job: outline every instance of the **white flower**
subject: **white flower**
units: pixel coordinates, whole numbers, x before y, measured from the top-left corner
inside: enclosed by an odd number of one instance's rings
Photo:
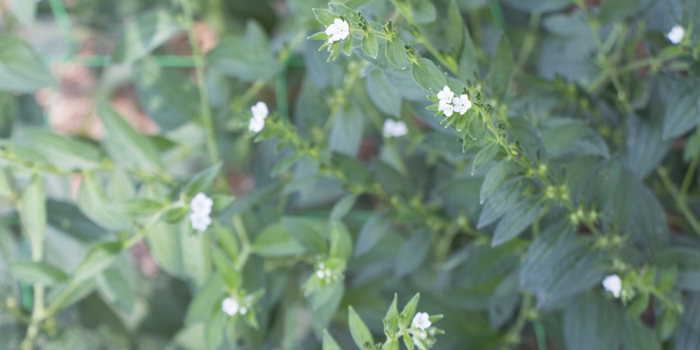
[[[621,292],[622,286],[620,277],[618,275],[614,274],[615,275],[610,275],[605,278],[602,283],[603,286],[606,291],[611,292],[612,292],[615,298],[619,298]]]
[[[326,28],[325,33],[331,37],[327,40],[331,43],[337,41],[344,40],[349,34],[349,26],[347,22],[340,19],[336,18],[333,23]]]
[[[468,111],[471,107],[472,105],[467,95],[466,94],[462,94],[462,95],[453,99],[454,110],[462,115]]]
[[[206,231],[208,227],[212,222],[210,217],[208,216],[210,215],[204,215],[196,213],[192,213],[189,217],[190,219],[192,228],[198,231]]]
[[[386,137],[400,137],[406,135],[408,131],[407,125],[402,121],[396,121],[392,119],[386,119],[383,126],[383,132]]]
[[[451,103],[454,97],[454,92],[452,92],[448,86],[444,86],[443,90],[439,91],[437,95],[438,99],[440,100],[440,104],[444,104],[443,103],[447,104]]]
[[[234,299],[230,297],[223,299],[222,306],[222,311],[227,314],[227,315],[232,316],[236,315],[239,311],[239,302]],[[240,308],[241,314],[245,314],[244,309],[246,308]]]
[[[680,43],[683,39],[685,35],[685,31],[684,30],[681,26],[675,25],[667,35],[668,39],[674,44],[676,44]]]
[[[415,327],[420,329],[424,331],[426,329],[431,326],[431,323],[429,319],[429,315],[426,313],[419,313],[421,312],[417,313],[412,321],[412,325]]]
[[[267,105],[264,102],[260,101],[250,108],[254,119],[261,119],[263,120],[268,116],[269,112]]]
[[[438,110],[443,112],[445,115],[445,116],[449,117],[453,114],[454,106],[450,103],[441,101],[439,105],[439,109]]]
[[[200,192],[192,198],[190,203],[190,207],[194,214],[196,214],[204,216],[208,216],[211,212],[212,207],[213,203],[213,200],[204,194]]]
[[[247,312],[248,311],[246,307],[241,307],[239,311],[239,312],[241,315],[245,315]]]
[[[255,118],[255,117],[250,119],[249,130],[255,133],[259,132],[263,129],[265,124],[265,120],[261,118]]]
[[[325,272],[322,270],[318,270],[317,272],[316,270],[316,275],[319,279],[323,279],[325,276]]]

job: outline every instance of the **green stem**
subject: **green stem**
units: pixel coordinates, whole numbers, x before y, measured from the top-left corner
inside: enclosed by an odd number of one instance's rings
[[[679,194],[679,200],[684,202],[688,192],[688,190],[694,176],[695,170],[698,164],[699,156],[700,158],[700,153],[696,153],[692,159],[683,181]]]
[[[192,9],[188,0],[180,0],[183,11],[184,21],[184,25],[188,33],[189,39],[194,61],[197,83],[199,91],[201,116],[207,133],[207,138],[206,142],[212,164],[219,164],[220,158],[217,146],[213,118],[209,103],[207,87],[205,81],[205,73],[204,60],[194,32]]]
[[[659,167],[657,171],[664,185],[667,189],[676,203],[676,205],[679,210],[684,216],[695,232],[700,236],[700,224],[695,216],[692,212],[688,207],[686,202],[680,197],[679,192],[677,188],[670,179],[666,170],[666,169]]]
[[[251,252],[251,245],[248,234],[242,219],[241,215],[234,215],[233,220],[235,231],[241,243],[241,252],[235,264],[236,271],[242,271],[248,259]]]

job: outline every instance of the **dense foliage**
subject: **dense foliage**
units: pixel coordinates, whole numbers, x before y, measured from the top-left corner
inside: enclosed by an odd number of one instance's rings
[[[2,2],[0,49],[0,349],[447,349],[700,350],[700,63],[700,3],[696,0],[353,0],[221,1],[165,0],[15,0]]]

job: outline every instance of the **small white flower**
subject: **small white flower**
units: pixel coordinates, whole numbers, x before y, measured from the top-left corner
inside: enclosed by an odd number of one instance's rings
[[[438,110],[443,112],[445,115],[445,116],[449,117],[453,114],[454,108],[454,106],[450,103],[441,101],[439,105],[439,109]]]
[[[441,105],[443,102],[447,104],[451,103],[454,97],[454,92],[452,92],[448,86],[444,86],[443,90],[439,91],[437,95],[437,96],[440,101]]]
[[[469,100],[468,96],[466,94],[462,94],[462,95],[453,99],[454,110],[462,115],[468,111],[472,106],[472,104]]]
[[[618,275],[614,274],[615,275],[610,275],[605,278],[602,283],[603,286],[606,291],[611,292],[612,292],[615,298],[619,298],[621,292],[622,286],[620,277]]]
[[[392,119],[386,119],[383,126],[383,132],[386,137],[400,137],[406,135],[408,131],[407,125],[402,121],[396,121]]]
[[[319,279],[323,279],[325,276],[325,272],[322,270],[318,270],[317,272],[316,270],[316,275]]]
[[[234,299],[230,297],[223,299],[222,306],[222,311],[227,314],[227,315],[232,316],[236,315],[239,311],[239,302]],[[244,309],[246,308],[240,308],[241,314],[244,314]]]
[[[255,133],[259,132],[263,129],[265,124],[265,120],[260,118],[250,118],[249,130]]]
[[[424,331],[431,326],[431,323],[429,319],[429,315],[426,313],[419,313],[421,312],[417,313],[412,321],[412,325],[415,327],[420,329]]]
[[[196,213],[192,213],[189,217],[190,219],[192,228],[198,231],[206,231],[208,227],[212,222],[210,217],[208,216],[210,215],[204,215]]]
[[[245,315],[247,312],[248,311],[246,307],[241,307],[239,311],[239,312],[241,315]]]
[[[347,22],[340,19],[336,18],[333,23],[326,28],[325,33],[331,37],[328,40],[329,43],[332,43],[336,41],[344,40],[349,34],[349,26]]]
[[[261,119],[263,120],[268,116],[269,112],[267,105],[264,102],[260,101],[250,108],[254,119]]]
[[[213,200],[204,194],[200,192],[192,198],[190,203],[190,207],[194,214],[204,215],[208,216],[211,212],[213,204]]]
[[[677,25],[676,24],[667,35],[668,39],[674,44],[679,44],[683,39],[685,35],[685,31],[681,26]]]

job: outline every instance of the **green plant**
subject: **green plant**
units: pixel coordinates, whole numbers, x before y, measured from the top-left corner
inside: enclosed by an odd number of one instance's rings
[[[700,149],[700,6],[693,0],[499,0],[352,0],[348,1],[290,0],[272,5],[262,1],[122,1],[110,4],[79,0],[66,10],[62,1],[14,1],[2,12],[6,33],[0,34],[0,193],[3,209],[0,219],[0,336],[7,348],[222,349],[430,349],[633,349],[700,348],[700,224],[699,167]],[[59,57],[25,28],[41,30],[44,20],[57,24],[65,44]],[[102,136],[86,126],[66,133],[55,120],[65,110],[85,112],[83,127],[98,120],[105,130]],[[114,48],[90,47],[80,32]],[[420,292],[414,296],[399,314],[398,297]],[[59,70],[67,67],[83,73],[76,77]]]

